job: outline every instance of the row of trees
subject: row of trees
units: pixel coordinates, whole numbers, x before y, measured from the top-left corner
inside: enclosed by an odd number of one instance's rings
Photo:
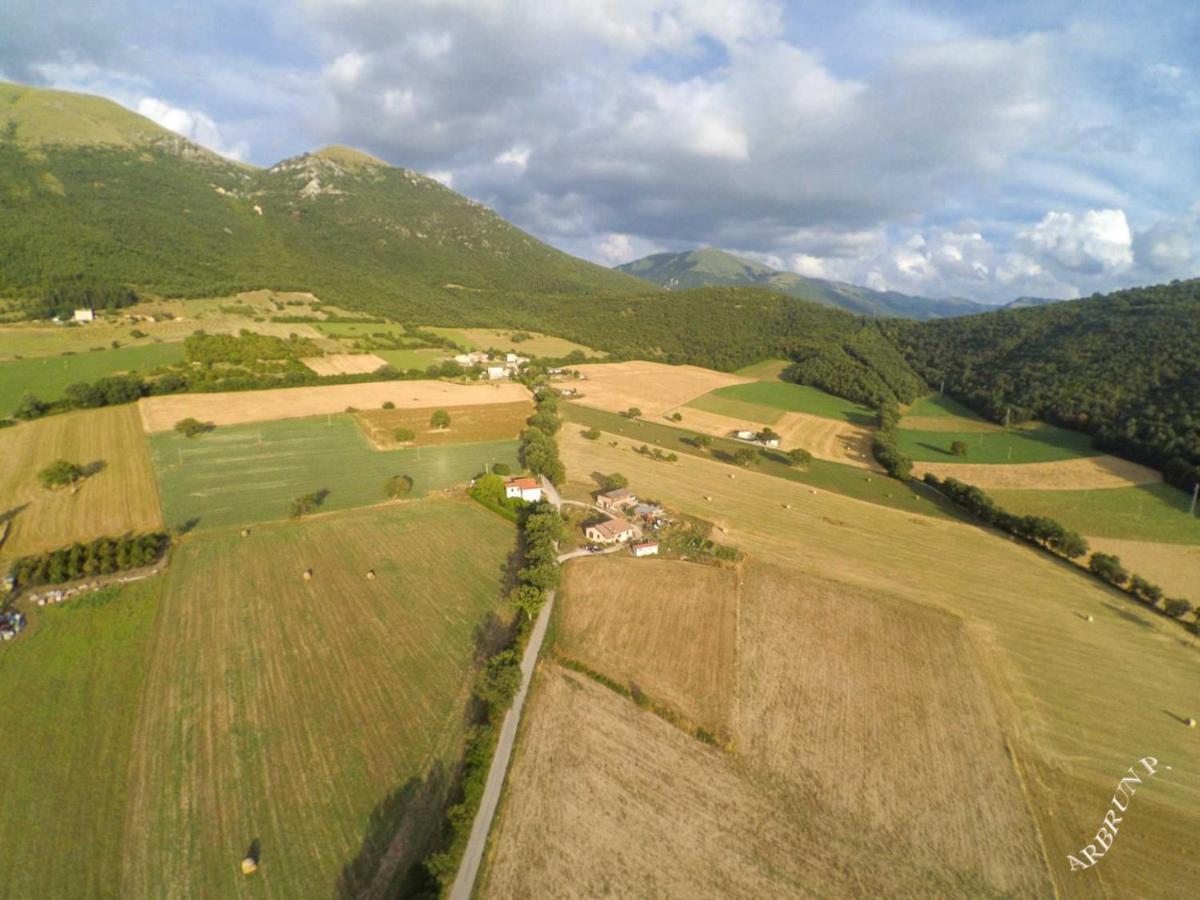
[[[161,558],[170,546],[170,537],[164,531],[137,535],[131,534],[116,538],[103,537],[86,544],[78,543],[46,553],[22,557],[13,564],[10,572],[16,589],[63,583],[80,578],[108,574],[153,564]]]
[[[1085,538],[1050,518],[1037,516],[1019,516],[1005,511],[980,489],[952,478],[940,479],[931,472],[924,476],[925,483],[933,487],[988,524],[1042,548],[1069,559],[1076,559],[1088,554],[1089,546]]]
[[[894,398],[885,398],[879,402],[877,414],[877,429],[873,437],[872,450],[876,459],[891,476],[906,482],[911,476],[913,461],[900,447],[897,430],[900,417],[899,406]]]
[[[555,436],[561,427],[561,420],[558,414],[557,399],[551,389],[543,388],[536,395],[536,408],[534,413],[527,421],[527,426],[522,433],[520,454],[523,465],[535,474],[544,475],[555,485],[561,484],[566,478],[565,468],[560,458]]]
[[[1088,567],[1090,572],[1103,581],[1128,593],[1139,601],[1160,611],[1172,618],[1181,618],[1193,610],[1192,602],[1181,598],[1167,598],[1164,591],[1157,585],[1138,575],[1127,571],[1118,556],[1099,552],[1092,555]]]

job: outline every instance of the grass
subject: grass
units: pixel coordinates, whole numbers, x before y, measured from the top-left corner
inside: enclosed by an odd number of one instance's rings
[[[11,533],[0,549],[1,560],[103,536],[115,536],[133,530],[152,530],[162,526],[156,484],[135,404],[72,412],[0,429],[0,517],[11,517]],[[37,478],[38,471],[61,457],[97,471],[84,480],[76,491],[43,489]]]
[[[10,414],[25,393],[33,393],[45,402],[62,398],[67,386],[74,383],[93,381],[104,376],[127,372],[146,373],[158,367],[182,361],[183,349],[181,343],[162,343],[93,351],[67,355],[0,362],[0,415]]]
[[[448,337],[469,350],[483,350],[495,349],[505,352],[512,351],[524,356],[555,358],[564,357],[578,350],[591,358],[605,355],[582,344],[549,335],[525,331],[531,336],[528,340],[515,342],[510,338],[518,329],[453,328],[429,326],[426,330]]]
[[[128,804],[125,779],[141,689],[158,610],[161,580],[153,579],[117,588],[108,588],[58,607],[38,610],[25,634],[0,650],[0,697],[4,697],[0,752],[6,762],[0,771],[0,860],[6,897],[84,897],[119,896],[124,813]]]
[[[791,360],[781,359],[767,359],[744,367],[735,371],[734,374],[766,381],[774,381],[778,380],[782,372],[792,364]]]
[[[687,455],[674,465],[655,463],[601,441],[585,441],[567,427],[562,434],[564,464],[577,479],[593,471],[621,471],[634,486],[685,513],[717,521],[725,530],[721,538],[760,560],[788,566],[801,578],[832,580],[873,593],[938,607],[963,619],[997,706],[1010,751],[1025,781],[1029,806],[1041,829],[1052,874],[1062,895],[1175,896],[1186,892],[1197,858],[1191,845],[1200,806],[1200,775],[1181,761],[1195,757],[1195,732],[1180,724],[1183,717],[1194,715],[1197,651],[1183,630],[1068,564],[982,528],[852,502],[834,493],[808,494],[802,486],[748,472],[729,482],[722,466]],[[1120,774],[1148,752],[1173,767],[1139,790],[1116,845],[1094,873],[1069,873],[1065,857],[1090,841]],[[891,637],[886,630],[865,633],[861,639],[884,646]],[[839,722],[842,709],[833,707],[824,721]],[[930,740],[946,737],[931,719]],[[1107,677],[1097,678],[1097,664],[1109,666]]]
[[[507,441],[385,451],[374,450],[350,415],[285,420],[221,428],[192,440],[169,431],[153,435],[148,440],[162,496],[165,521],[173,528],[193,520],[200,529],[286,518],[292,498],[321,490],[330,491],[321,509],[335,510],[383,502],[383,482],[392,475],[407,474],[414,480],[413,498],[466,481],[492,463],[503,462],[517,469],[517,441]]]
[[[1038,425],[1030,428],[987,432],[965,431],[960,432],[899,429],[897,433],[901,449],[915,461],[1003,464],[1047,462],[1102,455],[1091,447],[1091,436],[1047,425]],[[966,456],[954,456],[950,448],[957,440],[967,444],[968,450]]]
[[[1191,496],[1167,484],[1151,484],[1136,487],[1090,490],[1037,491],[1033,490],[993,490],[988,493],[1004,508],[1016,514],[1048,516],[1083,534],[1103,537],[1183,544],[1200,544],[1200,516],[1189,514]]]
[[[420,858],[436,828],[463,732],[471,665],[480,629],[503,593],[501,574],[516,537],[513,527],[466,501],[432,500],[400,507],[352,511],[308,523],[259,527],[246,539],[231,530],[198,538],[181,545],[170,570],[151,650],[129,771],[122,892],[123,896],[296,897],[361,895],[369,883],[379,896],[391,871]],[[237,867],[253,840],[261,842],[260,872],[244,879]],[[386,848],[393,855],[382,871],[376,871]],[[306,566],[314,572],[311,582],[300,578]]]
[[[937,494],[914,482],[902,483],[864,469],[815,458],[807,465],[795,467],[781,461],[779,455],[767,452],[758,456],[753,471],[776,478],[835,492],[855,499],[929,516],[961,518],[960,511]],[[711,452],[699,448],[694,442],[697,434],[691,431],[639,420],[628,420],[619,415],[567,402],[559,407],[566,421],[585,428],[593,427],[614,436],[620,436],[638,446],[644,442],[676,453],[709,459],[727,458],[747,445],[733,440],[712,438]],[[722,481],[742,470],[730,464],[721,475]],[[652,488],[644,488],[647,492],[653,495]],[[671,464],[655,463],[665,468]]]
[[[403,371],[411,369],[426,370],[431,365],[437,364],[450,357],[446,350],[428,348],[384,350],[374,350],[373,353],[397,369]]]
[[[797,412],[838,420],[857,425],[874,425],[876,413],[867,407],[824,392],[814,387],[783,382],[759,382],[722,387],[686,405],[741,418],[757,419],[758,414],[731,411],[747,404],[754,408],[766,407],[781,412],[772,420],[759,420],[771,423],[777,421],[783,412]],[[714,408],[713,403],[725,408]]]
[[[341,338],[352,338],[368,336],[379,333],[383,333],[388,335],[402,337],[407,333],[403,325],[392,323],[360,323],[338,322],[321,322],[312,324],[322,335]]]
[[[983,421],[974,411],[947,396],[934,394],[918,398],[906,411],[906,415],[917,417],[947,417],[960,418]]]

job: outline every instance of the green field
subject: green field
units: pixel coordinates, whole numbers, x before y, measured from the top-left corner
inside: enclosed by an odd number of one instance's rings
[[[495,349],[506,352],[511,351],[525,356],[557,358],[566,356],[578,350],[588,356],[600,356],[604,355],[589,347],[561,338],[533,332],[524,332],[530,336],[527,340],[515,342],[510,338],[519,329],[456,328],[452,327],[428,326],[426,330],[445,336],[470,350],[482,351]]]
[[[938,416],[963,418],[983,421],[978,415],[968,408],[949,397],[944,395],[929,395],[918,399],[906,410],[906,415],[917,417],[929,417]]]
[[[403,325],[392,323],[359,323],[337,322],[317,322],[312,325],[324,335],[331,337],[346,338],[363,337],[375,334],[385,334],[396,337],[403,337],[407,332]]]
[[[957,507],[917,481],[903,483],[863,469],[815,458],[804,466],[794,467],[782,462],[779,455],[766,451],[760,454],[752,471],[807,485],[879,505],[933,516],[962,519],[963,515]],[[640,443],[657,446],[676,453],[712,459],[722,459],[747,446],[744,442],[712,437],[711,453],[691,443],[698,435],[694,432],[642,420],[631,421],[617,414],[565,402],[560,408],[566,421],[584,427],[590,427]],[[728,474],[738,472],[737,468],[730,464]],[[672,464],[660,463],[666,469]],[[598,443],[606,442],[602,436]]]
[[[11,644],[0,645],[0,755],[6,761],[0,771],[0,895],[7,897],[88,897],[119,896],[123,823],[127,802],[126,774],[148,653],[154,634],[161,582],[156,579],[101,591],[61,606],[37,610],[29,629]]]
[[[984,463],[1026,463],[1047,462],[1101,455],[1100,451],[1093,449],[1089,435],[1046,425],[1026,428],[981,432],[977,431],[938,431],[899,429],[897,433],[901,449],[915,461],[934,462]],[[954,441],[963,441],[969,447],[966,456],[954,456],[950,449]]]
[[[1004,508],[1014,514],[1048,516],[1083,534],[1100,537],[1185,544],[1200,544],[1200,516],[1189,515],[1190,495],[1165,483],[1132,487],[1096,490],[994,490],[987,492]]]
[[[469,501],[433,499],[403,506],[350,511],[308,522],[260,526],[244,539],[234,530],[200,536],[181,545],[171,565],[152,644],[131,757],[120,895],[132,897],[357,897],[375,879],[386,847],[397,853],[388,866],[402,869],[423,855],[436,831],[463,731],[476,631],[500,602],[504,561],[516,544],[513,526]],[[253,880],[241,876],[237,866],[254,840],[261,842],[260,870]],[[300,576],[306,566],[314,571],[310,582]]]
[[[183,361],[183,348],[181,343],[163,343],[85,352],[76,354],[0,362],[0,416],[10,414],[24,394],[33,393],[43,400],[49,401],[61,398],[66,387],[73,383],[91,381],[104,376],[126,372],[146,373],[157,367]]]
[[[370,351],[375,355],[383,359],[398,370],[418,369],[424,371],[431,365],[437,364],[446,359],[451,358],[447,351],[433,348],[420,348],[416,349],[384,350]]]
[[[466,481],[492,463],[503,462],[517,469],[517,441],[505,441],[383,451],[373,449],[351,415],[338,415],[222,428],[192,440],[169,431],[148,437],[163,504],[165,522],[172,528],[191,521],[200,529],[285,518],[292,498],[321,490],[330,491],[321,509],[336,510],[383,502],[383,482],[390,476],[407,473],[414,481],[413,497]]]
[[[811,386],[780,382],[763,381],[720,388],[690,402],[688,406],[733,417],[754,419],[762,415],[764,408],[776,410],[772,420],[757,419],[771,424],[778,421],[783,412],[798,412],[838,420],[857,425],[868,426],[875,424],[875,412],[867,407],[829,394]]]
[[[781,359],[767,359],[734,371],[735,374],[764,381],[774,381],[778,380],[782,372],[792,364],[791,360]]]

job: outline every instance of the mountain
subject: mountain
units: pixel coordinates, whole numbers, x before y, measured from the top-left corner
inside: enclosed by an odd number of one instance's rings
[[[59,281],[83,280],[127,285],[144,292],[178,296],[222,295],[249,288],[304,289],[343,306],[434,323],[437,316],[481,318],[519,296],[580,296],[645,291],[644,282],[553,249],[510,224],[489,209],[416,172],[394,167],[363,152],[334,145],[263,169],[225,159],[116,104],[100,98],[0,83],[0,296],[35,296]]]
[[[965,315],[986,310],[986,306],[961,298],[936,299],[913,296],[891,291],[882,292],[855,285],[808,277],[777,270],[710,247],[687,252],[656,254],[616,267],[621,271],[672,289],[717,285],[759,286],[861,314],[875,316],[896,316],[921,320]]]
[[[1200,474],[1200,279],[1129,290],[1067,302],[1056,302],[920,324],[892,320],[881,324],[914,368],[929,384],[945,383],[945,391],[995,421],[1003,421],[1010,410],[1019,418],[1032,416],[1096,435],[1097,446],[1162,470],[1166,480],[1190,492]]]
[[[1002,309],[1017,309],[1042,306],[1066,301],[1061,299],[1040,297],[1024,296],[1015,299],[1003,305]]]

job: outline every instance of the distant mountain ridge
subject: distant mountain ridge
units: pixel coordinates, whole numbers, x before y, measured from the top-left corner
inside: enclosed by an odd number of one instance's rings
[[[390,165],[361,151],[335,146],[281,161],[267,170],[226,159],[109,100],[0,82],[0,260],[0,296],[36,296],[57,281],[85,279],[126,285],[145,292],[177,296],[219,296],[259,287],[309,290],[339,305],[431,322],[436,313],[490,315],[524,296],[569,296],[644,292],[645,282],[563,253],[518,229],[491,210],[418,173]]]
[[[615,267],[620,271],[642,278],[670,289],[717,285],[758,286],[869,316],[895,316],[922,320],[966,315],[984,311],[992,307],[962,298],[937,299],[908,295],[892,291],[877,291],[861,286],[809,277],[781,271],[710,247],[692,251],[655,254]]]

